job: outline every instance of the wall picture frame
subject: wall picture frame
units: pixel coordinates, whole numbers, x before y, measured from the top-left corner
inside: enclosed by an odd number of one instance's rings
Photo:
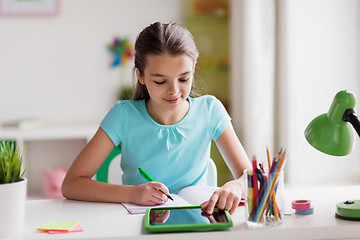
[[[59,11],[59,0],[0,0],[0,16],[49,16],[56,15]]]

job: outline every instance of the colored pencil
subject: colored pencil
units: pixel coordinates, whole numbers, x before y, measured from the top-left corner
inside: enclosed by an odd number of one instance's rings
[[[248,188],[247,197],[248,207],[248,211],[250,217],[250,215],[253,207],[254,197],[254,192],[252,178],[253,172],[252,170],[248,170],[247,172]]]
[[[258,206],[253,222],[259,222],[261,217],[263,213],[267,202],[270,195],[274,189],[277,179],[285,158],[285,156],[283,156],[272,163],[271,172],[270,170],[269,177],[270,179],[268,184]]]
[[[253,209],[257,208],[258,204],[258,196],[257,198],[258,192],[258,186],[256,172],[257,165],[257,161],[255,156],[254,155],[252,159],[253,173],[252,177],[253,183],[253,199],[254,197],[253,204]]]
[[[266,149],[267,154],[268,168],[269,170],[271,168],[270,155],[270,151],[269,153],[268,145]]]

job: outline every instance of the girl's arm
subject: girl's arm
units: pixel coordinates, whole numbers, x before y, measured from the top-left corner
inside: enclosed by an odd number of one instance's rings
[[[65,198],[71,199],[88,201],[111,202],[129,202],[144,205],[156,205],[167,201],[167,197],[158,190],[162,190],[166,194],[170,193],[164,184],[157,182],[151,182],[137,186],[125,185],[115,185],[96,181],[91,179],[100,167],[106,158],[114,148],[114,144],[101,127],[99,129],[91,140],[79,154],[70,168],[62,184],[62,192]]]
[[[202,208],[202,210],[206,210],[208,214],[212,214],[214,207],[216,206],[220,209],[224,209],[228,210],[231,214],[235,211],[243,195],[244,188],[243,171],[246,169],[251,169],[251,165],[246,153],[239,140],[230,122],[220,137],[216,141],[217,146],[222,156],[226,162],[230,169],[235,179],[224,184],[221,188],[214,192],[214,193],[210,199]]]

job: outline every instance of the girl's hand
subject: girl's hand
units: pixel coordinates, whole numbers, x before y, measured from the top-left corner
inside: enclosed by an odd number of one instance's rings
[[[236,180],[230,181],[223,185],[220,189],[216,190],[208,201],[204,203],[201,209],[202,211],[206,211],[208,215],[209,214],[212,214],[215,206],[217,206],[218,209],[223,210],[228,210],[230,214],[233,214],[238,206],[241,200],[241,198],[243,191],[243,185],[240,181],[240,179]]]
[[[168,188],[163,184],[159,182],[152,181],[145,184],[142,184],[135,187],[135,192],[134,197],[132,203],[143,205],[152,206],[162,204],[168,200],[167,196],[169,192]]]

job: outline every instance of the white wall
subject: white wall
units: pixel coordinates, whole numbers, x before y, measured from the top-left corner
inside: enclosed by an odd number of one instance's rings
[[[357,134],[355,138],[354,150],[350,155],[343,157],[335,157],[324,154],[311,147],[304,138],[304,131],[308,123],[319,114],[327,112],[336,93],[341,90],[347,89],[355,93],[358,101],[355,111],[359,116],[360,111],[359,104],[360,99],[359,50],[360,37],[359,6],[360,2],[356,0],[339,1],[335,0],[298,0],[286,2],[287,73],[287,79],[288,122],[289,126],[287,130],[288,141],[290,153],[288,161],[288,177],[289,183],[299,185],[340,184],[359,180],[360,173],[359,169],[360,163],[360,143]]]
[[[231,110],[232,122],[240,140],[248,154],[250,159],[255,155],[259,161],[263,161],[268,162],[262,157],[266,157],[266,146],[273,147],[274,127],[274,101],[275,43],[275,33],[274,28],[275,20],[274,5],[273,1],[254,0],[233,0],[231,3],[231,66]]]
[[[132,64],[123,70],[110,68],[111,56],[105,46],[113,41],[114,36],[129,37],[132,42],[141,30],[149,24],[155,21],[181,21],[182,5],[181,0],[126,0],[60,0],[60,14],[50,17],[6,17],[0,16],[0,121],[25,117],[44,117],[56,122],[93,122],[98,123],[104,116],[114,102],[117,91],[122,82],[131,82],[131,72]]]
[[[287,148],[287,158],[285,178],[288,184],[309,186],[313,185],[359,183],[360,175],[360,145],[359,136],[355,136],[354,150],[350,155],[343,157],[333,157],[322,153],[316,150],[307,143],[304,136],[304,131],[309,122],[318,115],[327,112],[336,93],[341,90],[348,89],[357,95],[359,101],[354,111],[360,116],[360,73],[359,69],[360,43],[360,2],[356,0],[277,0],[269,1],[241,0],[232,0],[232,9],[232,114],[234,126],[249,156],[255,155],[263,162],[266,158],[265,151],[266,145],[277,148],[271,150],[279,150],[280,146]],[[272,11],[271,6],[275,6],[278,19],[276,23],[276,48],[275,80],[274,93],[275,105],[273,113],[275,122],[273,137],[269,137],[270,129],[268,117],[272,102],[266,100],[266,95],[258,96],[259,92],[258,85],[266,89],[271,89],[269,76],[262,76],[269,51],[263,51],[263,57],[258,55],[267,43],[271,45],[273,36],[269,33],[265,39],[257,32],[266,33],[274,26],[271,20],[263,21],[262,25],[252,24],[256,20],[266,19],[270,14],[258,14],[266,9]],[[259,117],[254,118],[254,108]],[[252,33],[255,37],[251,41]],[[253,61],[257,56],[257,62]],[[254,89],[248,88],[253,85]],[[257,68],[259,61],[261,65]],[[262,39],[263,43],[257,38]]]

